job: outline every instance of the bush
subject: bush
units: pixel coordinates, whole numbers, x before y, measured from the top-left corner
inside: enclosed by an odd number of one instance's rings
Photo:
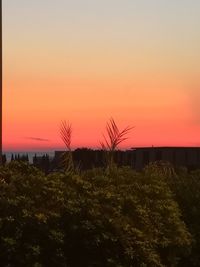
[[[129,267],[146,266],[150,267],[163,266],[177,266],[179,258],[183,257],[189,248],[191,243],[190,236],[181,217],[180,210],[174,199],[171,189],[164,176],[151,171],[139,174],[128,168],[115,169],[107,173],[101,169],[91,170],[79,175],[71,173],[67,174],[55,173],[46,176],[26,163],[13,162],[0,169],[0,230],[1,234],[0,241],[0,258],[1,266],[50,266],[87,267],[94,266],[98,267],[107,266]]]

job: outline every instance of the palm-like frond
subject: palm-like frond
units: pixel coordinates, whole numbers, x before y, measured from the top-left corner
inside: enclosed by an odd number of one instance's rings
[[[114,151],[118,148],[119,144],[128,139],[127,134],[131,133],[129,132],[135,127],[132,127],[128,126],[121,131],[118,128],[113,118],[112,117],[108,123],[107,123],[106,127],[107,137],[103,136],[104,138],[104,142],[105,143],[101,142],[101,146],[103,149],[107,148],[107,150]]]
[[[112,117],[108,123],[107,123],[106,127],[107,137],[104,135],[103,134],[104,141],[100,143],[102,149],[108,153],[106,153],[108,164],[108,166],[110,170],[115,166],[114,161],[114,153],[120,144],[124,141],[128,139],[127,134],[131,133],[129,132],[135,127],[132,127],[128,126],[121,131],[118,128],[113,118]]]
[[[66,147],[70,152],[71,150],[71,142],[72,128],[71,124],[67,123],[66,121],[62,121],[61,123],[60,130],[60,134],[61,138],[63,141]]]
[[[74,166],[72,154],[71,145],[72,128],[71,124],[66,122],[67,121],[62,121],[60,127],[60,134],[61,138],[63,141],[67,149],[68,150],[64,152],[62,156],[62,162],[65,168],[66,172],[73,172],[74,170]]]

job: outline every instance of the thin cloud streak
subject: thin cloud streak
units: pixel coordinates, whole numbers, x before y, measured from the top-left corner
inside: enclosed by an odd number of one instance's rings
[[[50,140],[49,139],[45,139],[37,137],[25,137],[25,139],[36,141],[43,142],[49,142]]]

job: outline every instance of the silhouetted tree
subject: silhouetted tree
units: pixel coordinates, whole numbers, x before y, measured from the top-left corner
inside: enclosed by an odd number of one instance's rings
[[[5,165],[7,161],[6,155],[4,153],[2,156],[2,164]]]
[[[33,158],[33,164],[36,165],[37,165],[37,155],[35,154]]]

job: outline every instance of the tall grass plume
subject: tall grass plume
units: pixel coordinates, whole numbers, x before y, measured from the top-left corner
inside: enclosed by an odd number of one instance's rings
[[[106,158],[108,167],[111,171],[116,165],[114,159],[114,155],[116,150],[117,150],[119,145],[123,142],[128,139],[128,136],[127,136],[134,127],[127,126],[122,130],[120,131],[118,127],[113,118],[111,118],[108,123],[107,121],[106,130],[106,135],[107,136],[103,135],[103,139],[104,139],[101,143],[100,141],[101,147],[106,153]]]
[[[64,152],[62,156],[63,156],[63,164],[66,172],[73,172],[74,170],[74,166],[72,154],[71,143],[72,132],[72,128],[71,124],[66,122],[67,121],[61,121],[60,130],[60,134],[61,138],[64,143],[66,147],[66,151]]]

